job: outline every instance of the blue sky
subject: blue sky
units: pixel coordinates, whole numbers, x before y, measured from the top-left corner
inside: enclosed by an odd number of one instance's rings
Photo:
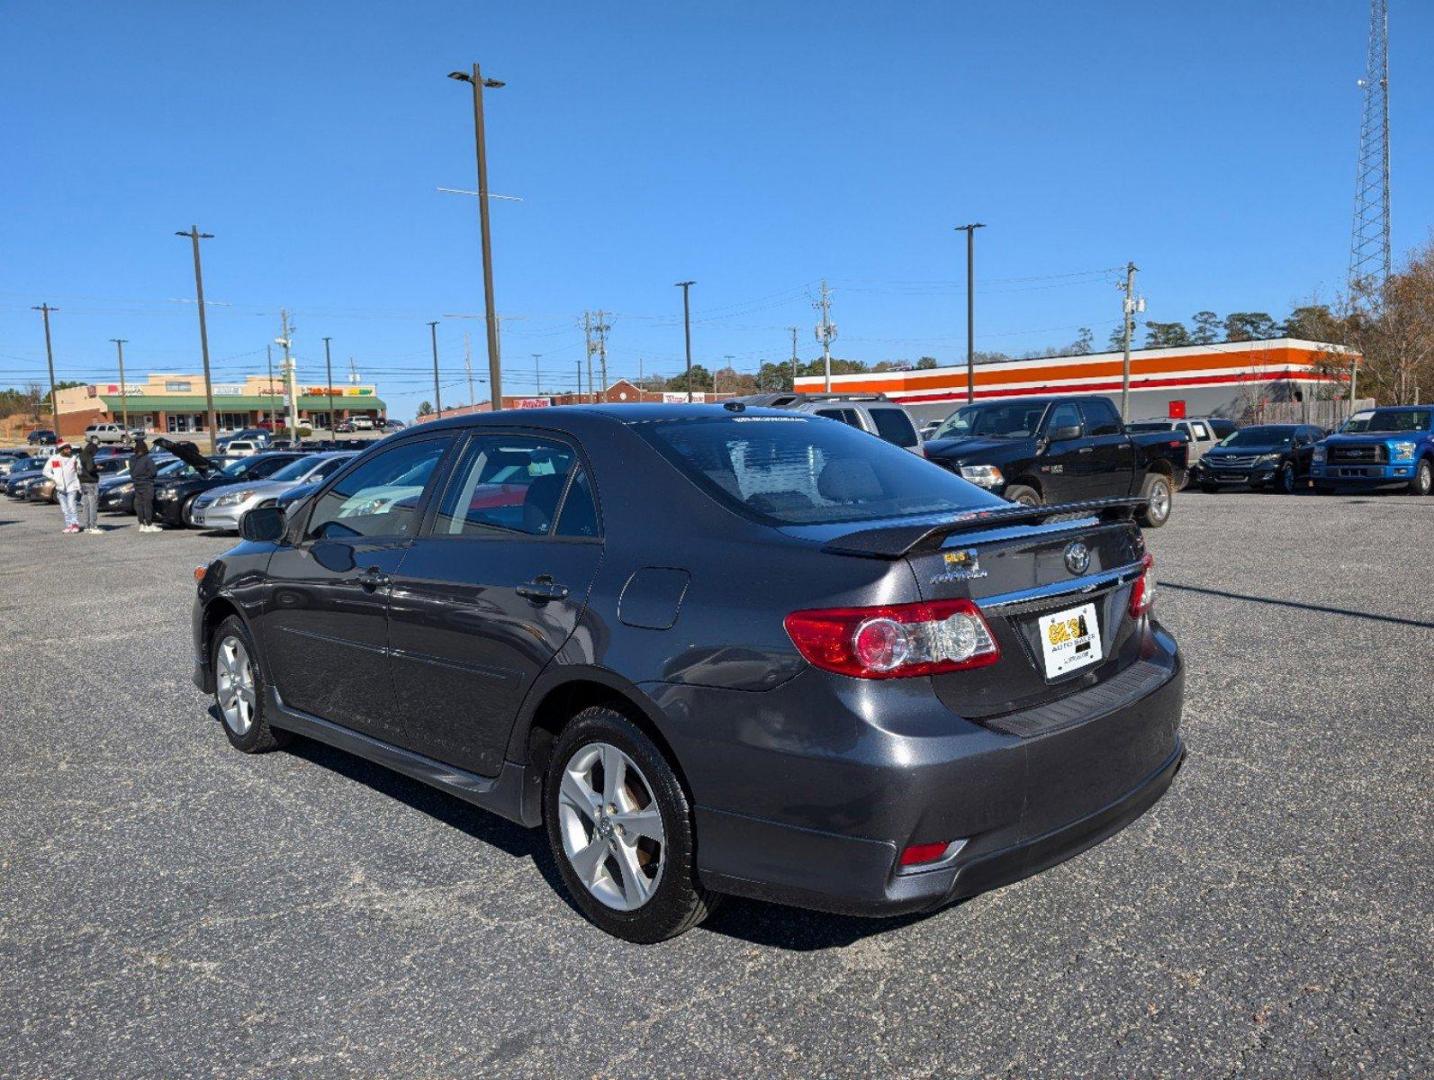
[[[406,417],[432,392],[427,319],[483,311],[475,200],[434,189],[474,187],[470,98],[444,74],[477,60],[509,85],[487,97],[491,189],[524,199],[492,205],[507,392],[532,391],[538,352],[546,390],[571,388],[583,353],[582,310],[611,311],[609,376],[678,371],[683,363],[679,279],[694,279],[694,357],[709,367],[785,358],[795,324],[804,358],[814,355],[811,300],[823,275],[832,283],[839,355],[869,360],[964,356],[964,248],[952,225],[979,219],[977,347],[1014,353],[1067,343],[1087,324],[1102,343],[1120,315],[1113,269],[1134,259],[1152,320],[1184,319],[1198,309],[1284,311],[1312,294],[1331,299],[1345,277],[1368,6],[1355,0],[1055,3],[346,3],[8,3],[0,43],[0,136],[8,150],[0,178],[0,387],[45,377],[38,301],[53,302],[59,377],[114,379],[112,337],[125,337],[130,371],[199,370],[190,251],[172,232],[196,223],[215,236],[204,252],[216,378],[262,372],[282,306],[294,311],[301,380],[322,381],[322,336]],[[1431,5],[1392,0],[1391,35],[1395,251],[1425,242],[1434,219],[1434,68],[1421,55],[1434,33]],[[445,403],[464,401],[463,333],[472,332],[476,373],[486,368],[482,320],[445,319],[439,329]]]

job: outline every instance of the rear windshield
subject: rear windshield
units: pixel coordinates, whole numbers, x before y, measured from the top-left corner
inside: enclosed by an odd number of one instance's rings
[[[1128,432],[1146,432],[1169,431],[1174,430],[1174,424],[1169,421],[1137,421],[1126,425]]]
[[[635,422],[632,428],[711,497],[742,514],[768,524],[789,525],[863,521],[902,516],[961,512],[1004,505],[1003,501],[918,456],[852,428],[808,416],[712,416]]]
[[[1370,432],[1411,432],[1427,430],[1430,426],[1431,410],[1387,410],[1381,409],[1375,411],[1369,420],[1366,430]]]

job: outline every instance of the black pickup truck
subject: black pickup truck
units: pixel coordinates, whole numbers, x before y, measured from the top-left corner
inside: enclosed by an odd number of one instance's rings
[[[1186,482],[1189,447],[1182,432],[1127,433],[1114,404],[1100,395],[1056,398],[1021,398],[966,405],[948,417],[923,446],[928,459],[1013,502],[1031,506],[1108,497],[1140,496],[1146,502],[1138,516],[1145,527],[1159,527],[1169,519],[1174,491]]]

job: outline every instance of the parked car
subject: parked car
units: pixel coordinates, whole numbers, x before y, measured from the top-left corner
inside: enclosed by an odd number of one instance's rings
[[[30,459],[23,465],[14,466],[6,479],[6,493],[10,498],[24,499],[28,497],[30,483],[43,479],[42,470],[49,457],[39,457]]]
[[[31,466],[34,460],[27,451],[19,450],[7,450],[0,453],[0,477],[7,477],[15,470],[23,470]]]
[[[250,456],[262,452],[266,444],[255,440],[241,439],[228,440],[221,448],[223,452],[229,456],[238,457]]]
[[[266,751],[297,731],[393,768],[527,826],[545,826],[558,871],[576,906],[602,929],[636,942],[666,939],[700,922],[723,892],[871,916],[933,909],[1048,868],[1123,828],[1161,798],[1180,766],[1183,665],[1174,640],[1152,617],[1152,566],[1128,499],[1080,508],[1014,506],[853,427],[793,412],[724,406],[617,405],[547,409],[541,421],[510,411],[426,423],[376,445],[284,516],[275,506],[248,514],[241,544],[207,565],[192,615],[196,685],[215,695],[228,741],[242,752]],[[389,498],[419,476],[415,498]]]
[[[1270,424],[1241,428],[1207,452],[1202,462],[1199,482],[1202,491],[1209,493],[1232,487],[1246,486],[1253,490],[1268,490],[1288,494],[1307,486],[1315,446],[1325,435],[1324,429],[1310,425],[1290,424]]]
[[[84,434],[86,440],[93,436],[102,444],[126,445],[132,442],[133,438],[132,432],[121,423],[96,423],[86,426]]]
[[[318,482],[332,474],[357,455],[352,452],[310,454],[293,461],[271,474],[268,479],[230,484],[204,492],[194,499],[190,512],[190,522],[197,527],[225,531],[238,531],[244,515],[256,507],[274,505],[280,495],[292,488]]]
[[[840,421],[920,455],[922,441],[909,415],[900,405],[889,400],[884,394],[855,395],[782,392],[749,395],[738,400],[747,405],[794,410]]]
[[[391,432],[399,431],[405,429],[406,425],[400,420],[381,417],[376,422],[376,427],[380,430]]]
[[[1317,491],[1327,493],[1343,487],[1365,490],[1403,485],[1412,494],[1427,495],[1434,491],[1434,405],[1380,407],[1374,410],[1363,431],[1332,435],[1314,450],[1313,478]]]
[[[131,515],[135,514],[134,499],[134,488],[127,465],[123,470],[101,479],[98,494],[98,504],[100,512]],[[156,465],[156,484],[187,479],[200,474],[193,467],[182,461],[169,455],[154,453],[153,457]]]
[[[192,524],[190,516],[194,500],[201,494],[214,488],[241,482],[265,479],[288,463],[305,456],[296,452],[268,452],[239,458],[223,457],[219,466],[204,456],[191,444],[156,440],[162,447],[193,466],[199,475],[155,486],[155,518],[158,523],[174,527],[182,527]]]
[[[270,432],[260,425],[231,433],[218,439],[216,443],[216,449],[222,453],[235,441],[242,441],[255,443],[263,447],[267,447],[270,441]]]
[[[30,431],[27,435],[27,441],[29,445],[53,446],[58,444],[58,438],[55,432],[49,429],[37,429]]]
[[[1075,500],[1139,496],[1146,504],[1138,517],[1146,527],[1160,527],[1169,519],[1175,491],[1186,482],[1189,445],[1173,432],[1128,433],[1112,403],[1106,397],[1094,396],[1012,399],[966,405],[948,417],[925,447],[926,457],[975,484],[1016,503],[1031,506]]]
[[[1192,479],[1198,476],[1199,462],[1206,451],[1218,443],[1221,437],[1217,436],[1206,418],[1181,418],[1177,419],[1158,419],[1137,421],[1126,425],[1127,431],[1134,433],[1158,431],[1184,433],[1189,443],[1187,481],[1179,487],[1184,489]]]

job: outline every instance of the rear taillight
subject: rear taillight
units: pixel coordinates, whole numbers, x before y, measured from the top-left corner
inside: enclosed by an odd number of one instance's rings
[[[1139,617],[1149,612],[1152,608],[1155,592],[1155,578],[1153,572],[1153,557],[1147,553],[1142,560],[1142,572],[1133,584],[1130,599],[1130,614],[1134,617]]]
[[[875,607],[808,610],[791,613],[784,621],[785,628],[802,656],[818,668],[859,678],[876,679],[922,676],[995,664],[1001,654],[980,610],[969,600],[955,599]]]

